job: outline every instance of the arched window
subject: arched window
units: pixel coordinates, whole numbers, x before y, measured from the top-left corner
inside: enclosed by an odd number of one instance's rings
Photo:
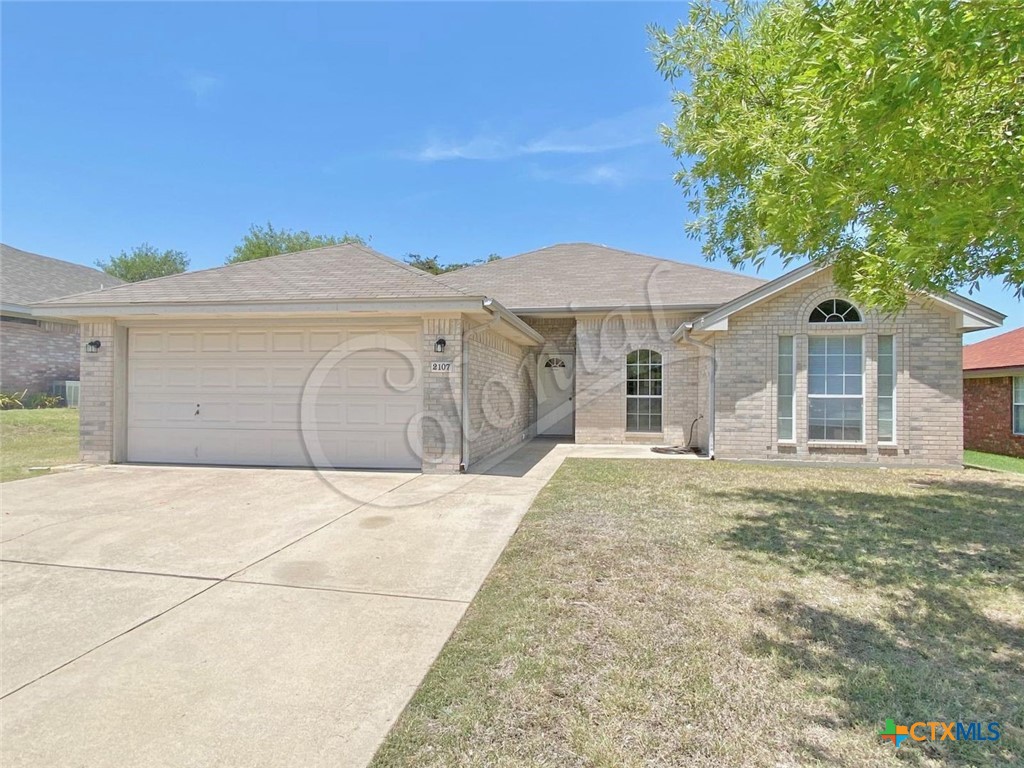
[[[861,322],[860,312],[849,302],[841,299],[829,299],[818,304],[812,311],[809,318],[809,323],[828,323]]]
[[[544,367],[549,368],[565,368],[566,365],[563,359],[556,357],[552,357],[545,362]]]
[[[662,356],[653,350],[641,349],[629,353],[626,357],[626,432],[662,432]]]

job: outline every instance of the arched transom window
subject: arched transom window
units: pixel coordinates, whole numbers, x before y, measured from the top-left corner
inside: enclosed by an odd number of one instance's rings
[[[545,362],[544,367],[549,368],[565,368],[566,366],[565,361],[561,358],[556,357],[552,357]]]
[[[662,355],[652,350],[640,349],[629,353],[626,357],[626,432],[662,432]]]
[[[857,309],[849,302],[842,299],[829,299],[818,304],[812,311],[809,318],[809,323],[830,323],[861,322],[861,316]]]

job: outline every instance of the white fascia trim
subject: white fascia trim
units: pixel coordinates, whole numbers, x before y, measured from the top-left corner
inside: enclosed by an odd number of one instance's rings
[[[496,331],[501,333],[506,324],[515,334],[502,334],[509,335],[520,343],[524,343],[529,346],[540,345],[544,343],[544,337],[513,313],[497,301],[490,298],[483,298],[482,307],[503,321],[495,326]]]
[[[779,277],[708,313],[691,324],[691,331],[698,332],[727,330],[730,316],[779,293],[831,266],[810,262]],[[920,298],[935,301],[960,312],[958,328],[971,331],[999,327],[1005,319],[1004,315],[990,308],[954,293],[948,293],[943,295],[925,294]],[[673,335],[672,339],[679,342],[687,331],[682,325]]]
[[[721,305],[713,304],[687,305],[628,305],[606,306],[588,306],[557,308],[516,308],[509,310],[516,314],[543,317],[573,317],[591,314],[626,313],[644,314],[661,313],[678,313],[683,312],[694,313],[707,312]]]
[[[239,316],[293,314],[409,314],[479,312],[484,298],[468,296],[464,298],[419,299],[327,301],[233,302],[184,302],[139,304],[98,304],[52,305],[38,304],[33,306],[33,313],[53,317],[86,318],[154,317],[217,316],[234,315]]]

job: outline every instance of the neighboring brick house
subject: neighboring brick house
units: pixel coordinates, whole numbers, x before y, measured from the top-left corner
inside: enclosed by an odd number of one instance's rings
[[[95,269],[27,252],[0,243],[0,391],[7,392],[49,393],[55,383],[78,379],[80,352],[78,323],[65,319],[53,319],[32,312],[29,305],[41,301],[121,285],[122,281]]]
[[[1024,327],[963,347],[964,416],[964,442],[967,449],[1019,457],[1024,457]]]
[[[962,462],[962,334],[1002,324],[1003,315],[957,295],[912,297],[906,310],[894,318],[858,308],[833,284],[830,269],[806,265],[770,282],[741,274],[580,243],[554,246],[434,277],[362,246],[349,243],[149,281],[40,304],[37,311],[81,321],[84,342],[98,342],[98,354],[82,354],[82,457],[85,461],[400,468],[446,473],[471,468],[537,434],[584,442],[692,446],[718,458],[956,466]]]

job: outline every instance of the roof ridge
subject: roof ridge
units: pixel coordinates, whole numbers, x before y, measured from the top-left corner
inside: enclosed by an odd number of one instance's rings
[[[69,295],[67,298],[95,293],[102,291],[106,292],[141,284],[150,284],[160,281],[181,277],[185,275],[194,275],[232,268],[245,266],[281,257],[292,256],[341,247],[355,247],[360,248],[374,255],[390,258],[371,250],[361,243],[346,242],[297,251],[292,251],[223,264],[216,266],[199,269],[132,282],[123,282],[118,285]],[[450,285],[445,287],[451,289]]]
[[[454,290],[465,295],[472,295],[461,289],[447,284],[434,275],[388,255],[377,251],[364,244],[355,244],[368,254],[384,260],[420,277],[429,279],[448,290]]]
[[[91,266],[58,258],[24,250],[6,243],[0,243],[0,247],[23,254],[37,258],[55,262],[64,265],[87,270],[116,280],[120,280],[119,278],[93,266]],[[118,284],[124,284],[123,280]]]
[[[767,279],[743,273],[738,270],[727,270],[649,254],[631,251],[602,244],[580,241],[556,243],[503,258],[497,261],[473,265],[445,274],[453,275],[498,264],[511,262],[521,257],[529,256],[554,248],[570,246],[579,246],[603,249],[607,251],[628,256],[635,256],[675,266],[680,266],[697,269],[722,275],[736,276],[768,283]]]

